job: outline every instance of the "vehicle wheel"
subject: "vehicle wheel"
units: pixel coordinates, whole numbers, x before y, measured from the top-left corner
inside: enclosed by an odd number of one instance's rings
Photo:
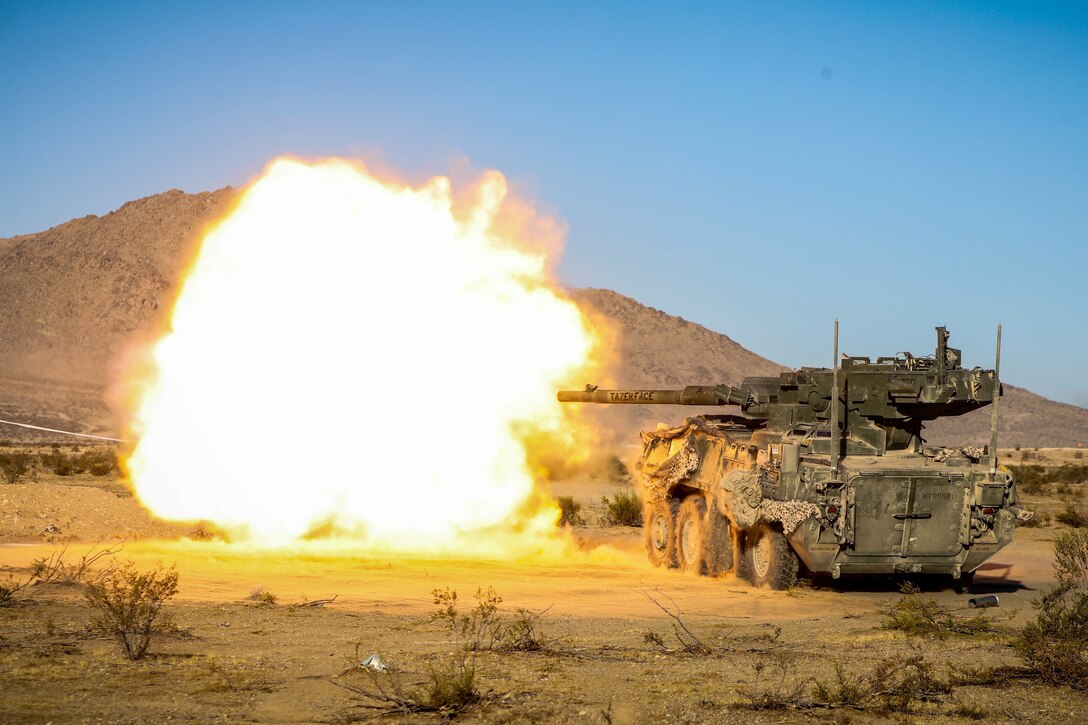
[[[743,555],[746,578],[756,587],[767,587],[774,590],[786,590],[793,586],[797,580],[799,561],[781,532],[764,522],[749,529],[746,535]]]
[[[707,518],[705,555],[706,565],[706,572],[708,576],[717,576],[731,571],[734,566],[734,530],[728,518],[720,514],[715,508],[711,507]]]
[[[677,566],[676,535],[676,525],[679,502],[672,499],[665,499],[646,504],[644,512],[644,541],[648,558],[653,565],[658,567],[665,566],[673,569]]]
[[[677,521],[676,547],[680,570],[702,576],[707,573],[707,535],[706,514],[707,508],[703,496],[693,495],[686,498],[680,506]]]

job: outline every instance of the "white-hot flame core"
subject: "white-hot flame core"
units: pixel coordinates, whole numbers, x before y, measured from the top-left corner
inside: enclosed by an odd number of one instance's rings
[[[454,204],[449,178],[438,177],[417,188],[377,180],[359,163],[335,160],[312,163],[278,159],[244,193],[232,212],[209,232],[176,300],[169,332],[151,350],[152,374],[142,387],[130,423],[136,443],[126,464],[140,501],[163,519],[212,521],[237,536],[270,542],[292,541],[322,527],[388,548],[417,551],[454,550],[483,531],[515,526],[538,531],[554,524],[554,510],[532,504],[534,484],[526,457],[526,436],[563,432],[564,422],[554,391],[579,379],[593,348],[593,337],[577,307],[556,290],[548,276],[546,254],[523,240],[508,238],[497,221],[507,193],[501,174],[485,174],[469,207]]]

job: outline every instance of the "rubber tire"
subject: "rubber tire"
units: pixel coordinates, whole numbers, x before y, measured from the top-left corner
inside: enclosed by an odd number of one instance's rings
[[[706,555],[706,575],[711,576],[717,576],[730,572],[734,567],[734,528],[728,518],[720,514],[715,507],[710,507],[707,519],[706,536],[707,544],[705,549]]]
[[[680,505],[676,528],[676,550],[679,568],[683,571],[700,576],[707,575],[707,508],[704,498],[699,495],[690,495]]]
[[[643,524],[644,532],[644,543],[649,561],[656,567],[663,567],[674,568],[678,566],[676,544],[676,525],[679,502],[673,499],[666,499],[647,504],[644,508]],[[655,544],[655,526],[660,526],[659,534],[661,547]]]
[[[787,590],[796,584],[800,562],[781,531],[765,522],[760,522],[746,532],[743,555],[743,574],[753,586],[769,588],[773,590]]]

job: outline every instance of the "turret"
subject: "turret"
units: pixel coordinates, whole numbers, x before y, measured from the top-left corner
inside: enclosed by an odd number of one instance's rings
[[[832,453],[832,440],[837,437],[845,442],[838,453],[880,455],[892,450],[918,450],[924,422],[945,416],[958,416],[991,404],[1001,393],[995,370],[963,369],[960,350],[947,347],[948,330],[938,326],[935,355],[920,358],[909,353],[877,358],[843,356],[838,362],[838,416],[832,404],[835,371],[829,368],[803,368],[773,377],[746,378],[740,386],[688,386],[679,390],[601,390],[589,385],[584,391],[559,391],[558,401],[577,403],[715,406],[736,406],[747,421],[766,421],[760,426],[780,434],[786,439],[797,437],[809,441],[814,451]],[[832,434],[832,421],[838,421],[838,436]]]

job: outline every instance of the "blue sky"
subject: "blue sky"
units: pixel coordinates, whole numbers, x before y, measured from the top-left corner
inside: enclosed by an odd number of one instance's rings
[[[1088,4],[978,2],[684,3],[61,3],[0,0],[0,237],[35,231],[174,187],[193,192],[244,183],[277,154],[345,155],[378,161],[416,178],[454,171],[466,157],[474,168],[500,169],[526,195],[570,226],[561,278],[570,285],[608,287],[729,335],[748,348],[789,366],[830,364],[832,320],[841,319],[843,352],[868,355],[931,351],[934,325],[947,324],[969,365],[992,365],[994,326],[1004,322],[1003,379],[1056,399],[1088,407]]]

